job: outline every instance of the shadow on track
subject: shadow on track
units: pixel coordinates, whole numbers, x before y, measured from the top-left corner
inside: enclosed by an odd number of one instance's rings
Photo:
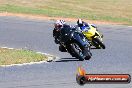
[[[75,58],[62,58],[60,59],[58,60],[60,61],[54,61],[57,62],[70,62],[79,61],[79,59]]]

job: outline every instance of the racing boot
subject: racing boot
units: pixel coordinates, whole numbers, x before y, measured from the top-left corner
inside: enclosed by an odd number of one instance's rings
[[[62,45],[59,46],[59,51],[63,52],[67,52],[64,46]]]

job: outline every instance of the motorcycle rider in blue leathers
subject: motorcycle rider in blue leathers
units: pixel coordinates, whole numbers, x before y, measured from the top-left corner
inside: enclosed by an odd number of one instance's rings
[[[77,20],[77,25],[75,27],[76,29],[80,29],[82,31],[89,31],[87,30],[91,28],[88,26],[91,26],[95,28],[97,28],[95,25],[91,24],[85,22],[80,19]]]

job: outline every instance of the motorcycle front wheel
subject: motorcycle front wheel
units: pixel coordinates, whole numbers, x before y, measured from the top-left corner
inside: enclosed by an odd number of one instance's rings
[[[91,52],[90,54],[87,48],[84,50],[83,51],[77,43],[72,43],[71,46],[71,48],[76,58],[77,58],[81,61],[85,60],[83,59],[89,60],[91,57]],[[85,53],[85,54],[84,55],[84,53]]]
[[[82,50],[78,44],[76,43],[72,43],[71,46],[72,53],[74,53],[74,56],[80,60],[81,61],[83,61],[85,58],[83,54]]]
[[[105,44],[104,46],[103,42],[100,42],[102,41],[98,38],[94,38],[93,41],[94,44],[96,48],[100,48],[105,49]]]

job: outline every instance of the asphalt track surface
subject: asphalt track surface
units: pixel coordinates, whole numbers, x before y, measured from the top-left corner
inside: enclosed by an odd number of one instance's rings
[[[81,88],[79,87],[86,88],[132,88],[132,84],[87,84],[83,86],[78,85],[76,82],[76,74],[78,66],[82,65],[82,66],[86,71],[88,73],[100,74],[105,73],[105,74],[110,73],[120,74],[118,73],[128,74],[132,75],[132,27],[117,25],[98,25],[98,29],[104,34],[104,43],[106,44],[106,48],[105,50],[93,49],[91,50],[93,54],[92,58],[88,61],[82,61],[84,62],[79,61],[76,59],[72,58],[69,54],[65,53],[62,53],[58,51],[58,45],[55,44],[52,37],[53,23],[55,21],[46,21],[32,20],[14,17],[0,17],[0,47],[1,47],[24,48],[42,52],[48,53],[59,57],[62,58],[55,62],[46,63],[30,65],[20,66],[4,67],[0,67],[0,88]]]

